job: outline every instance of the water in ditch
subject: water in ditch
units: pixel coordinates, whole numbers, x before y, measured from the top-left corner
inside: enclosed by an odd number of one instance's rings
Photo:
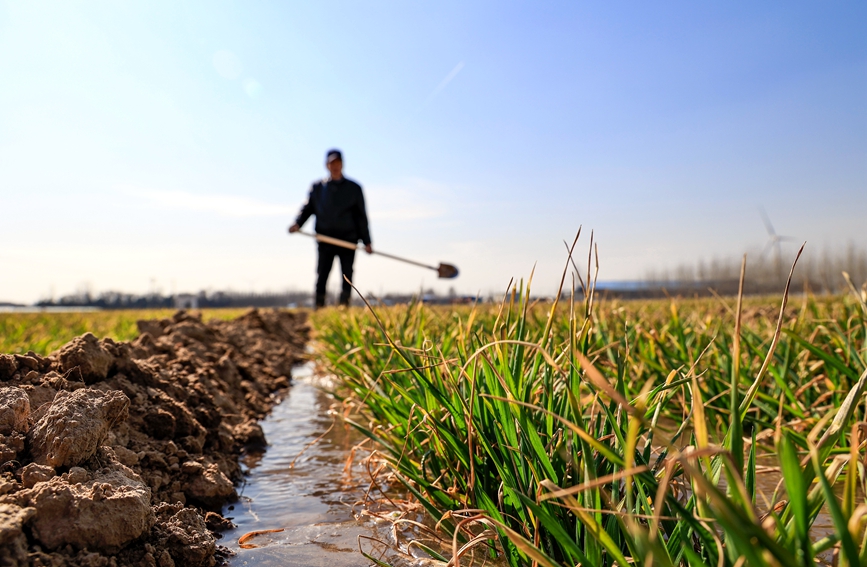
[[[312,364],[296,368],[294,383],[287,396],[261,424],[270,445],[263,453],[246,455],[242,461],[247,473],[244,484],[239,488],[240,500],[223,508],[223,515],[232,519],[237,527],[224,533],[219,543],[235,552],[229,561],[232,566],[258,567],[275,566],[321,566],[334,567],[372,565],[360,552],[358,547],[396,566],[421,566],[432,565],[416,547],[405,547],[409,539],[394,531],[391,522],[368,515],[358,503],[363,500],[370,483],[360,462],[364,453],[357,453],[350,469],[345,468],[347,460],[363,436],[345,425],[333,412],[334,400],[315,385]],[[775,467],[768,467],[758,476],[759,506],[766,505],[777,486],[780,476]],[[833,529],[828,515],[824,510],[813,526],[813,537],[827,536]],[[259,534],[245,543],[257,547],[245,548],[238,543],[240,537],[252,531],[283,530]]]
[[[413,548],[406,555],[399,551],[406,542],[395,541],[390,522],[377,519],[363,513],[364,508],[355,504],[362,500],[370,482],[359,463],[363,454],[357,454],[354,467],[348,472],[343,469],[353,448],[364,438],[334,417],[331,410],[334,400],[314,385],[311,364],[295,368],[293,385],[287,396],[261,424],[269,444],[267,450],[259,454],[248,454],[241,461],[247,472],[244,484],[238,488],[240,500],[223,508],[223,515],[232,519],[237,528],[223,533],[219,543],[236,553],[229,561],[231,566],[322,566],[335,567],[372,565],[359,551],[359,544],[378,559],[383,552],[386,560],[395,565],[426,565],[422,559],[412,559]],[[238,539],[248,532],[283,529],[255,536],[244,542],[256,548],[242,548]],[[378,545],[376,539],[389,545]]]

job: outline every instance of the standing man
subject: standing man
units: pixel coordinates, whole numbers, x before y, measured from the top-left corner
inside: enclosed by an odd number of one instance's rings
[[[343,176],[343,165],[341,152],[335,148],[326,153],[326,166],[330,173],[329,177],[313,184],[307,201],[303,206],[295,222],[289,229],[290,233],[297,232],[312,214],[316,216],[315,229],[316,233],[355,243],[361,240],[367,253],[372,253],[371,240],[362,189],[358,183]],[[340,305],[350,305],[351,287],[346,280],[352,280],[355,251],[319,241],[318,246],[317,279],[315,294],[315,304],[317,308],[325,306],[326,285],[335,257],[339,257],[344,278],[340,298]]]

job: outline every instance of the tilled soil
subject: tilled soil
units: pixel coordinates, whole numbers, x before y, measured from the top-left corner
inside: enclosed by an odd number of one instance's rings
[[[292,366],[300,361],[308,335],[304,314],[254,310],[235,320],[202,322],[200,318],[180,311],[170,320],[139,322],[140,337],[131,343],[120,343],[86,334],[75,339],[50,356],[0,354],[0,567],[29,566],[213,566],[224,552],[217,545],[218,532],[232,525],[218,513],[222,505],[237,498],[234,485],[242,476],[237,457],[245,447],[266,443],[259,421],[279,399],[280,392],[289,386]]]

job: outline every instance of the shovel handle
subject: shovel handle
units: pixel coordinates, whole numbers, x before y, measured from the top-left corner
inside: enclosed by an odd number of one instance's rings
[[[357,244],[347,241],[324,235],[311,233],[299,230],[298,229],[297,233],[316,239],[318,241],[349,249],[356,250],[360,248]],[[438,272],[438,268],[408,259],[382,252],[374,250],[373,253],[385,257],[406,263],[433,270]]]
[[[354,250],[358,250],[359,246],[353,243],[324,235],[305,232],[299,230],[298,233],[315,239],[318,241]]]

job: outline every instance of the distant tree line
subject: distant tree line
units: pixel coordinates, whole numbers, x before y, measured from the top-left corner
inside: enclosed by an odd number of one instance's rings
[[[836,251],[826,250],[811,250],[808,246],[799,260],[793,275],[793,291],[807,290],[814,293],[839,293],[850,288],[844,276],[845,271],[856,288],[864,285],[867,280],[867,249],[851,243],[844,248]],[[699,262],[695,264],[682,264],[672,269],[649,271],[642,282],[648,288],[666,287],[670,290],[695,290],[712,288],[717,294],[737,294],[742,258],[726,258]],[[758,253],[747,254],[745,294],[781,293],[795,257],[794,249],[783,255],[778,250],[770,255]]]
[[[93,307],[104,309],[203,308],[256,307],[285,307],[291,305],[307,305],[311,300],[311,293],[285,292],[246,293],[226,291],[209,292],[201,291],[195,294],[185,294],[163,295],[154,293],[141,295],[111,291],[94,294],[88,291],[64,296],[56,300],[40,300],[36,305],[40,307]]]
[[[36,307],[86,307],[110,310],[125,309],[153,309],[243,308],[298,307],[313,306],[313,297],[311,293],[290,291],[284,292],[246,293],[226,291],[187,293],[164,295],[158,293],[136,294],[108,291],[97,294],[85,290],[58,298],[36,302]],[[427,303],[472,303],[476,297],[458,296],[452,288],[447,295],[438,295],[432,288],[412,294],[389,293],[380,297],[371,293],[366,294],[367,301],[373,305],[390,305],[421,301]],[[329,293],[329,304],[337,303],[337,296]],[[361,304],[356,297],[354,303]]]

